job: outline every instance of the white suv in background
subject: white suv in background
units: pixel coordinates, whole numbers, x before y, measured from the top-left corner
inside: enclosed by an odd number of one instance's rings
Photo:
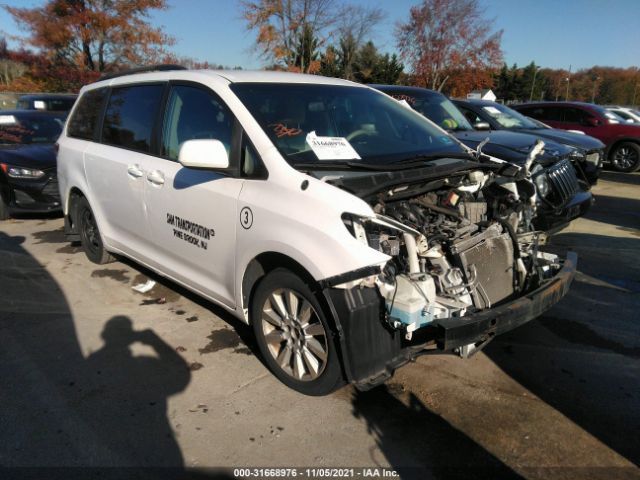
[[[576,257],[570,253],[565,261],[537,249],[542,233],[521,229],[535,213],[535,190],[528,172],[516,166],[469,154],[457,141],[425,118],[375,89],[342,80],[288,73],[233,71],[188,71],[171,67],[157,67],[109,78],[83,88],[59,142],[58,173],[65,214],[65,229],[70,241],[80,241],[89,259],[99,264],[112,260],[112,253],[128,257],[221,306],[253,326],[260,352],[275,375],[288,386],[307,394],[327,394],[347,381],[365,389],[387,380],[396,368],[417,356],[438,349],[468,356],[499,334],[532,319],[563,298],[575,273]]]
[[[628,107],[610,106],[612,107],[604,107],[609,111],[616,114],[628,123],[636,124],[640,124],[640,112]]]

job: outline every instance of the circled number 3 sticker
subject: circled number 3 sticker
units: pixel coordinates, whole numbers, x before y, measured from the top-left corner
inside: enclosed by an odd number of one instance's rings
[[[243,207],[240,213],[240,222],[243,228],[247,229],[251,228],[253,221],[253,215],[251,209],[248,207]]]

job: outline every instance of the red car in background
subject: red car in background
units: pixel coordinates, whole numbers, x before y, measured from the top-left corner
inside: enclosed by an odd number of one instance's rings
[[[578,102],[541,102],[512,106],[512,108],[527,116],[543,122],[555,128],[581,131],[602,141],[606,146],[605,157],[615,170],[623,172],[633,172],[640,169],[640,126],[628,123],[613,113],[597,105]]]

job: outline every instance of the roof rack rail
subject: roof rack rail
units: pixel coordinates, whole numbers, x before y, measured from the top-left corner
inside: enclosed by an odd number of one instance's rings
[[[153,65],[138,67],[117,72],[103,75],[99,79],[99,81],[106,80],[128,75],[147,72],[183,70],[188,70],[184,66],[172,64],[156,64],[158,65]]]

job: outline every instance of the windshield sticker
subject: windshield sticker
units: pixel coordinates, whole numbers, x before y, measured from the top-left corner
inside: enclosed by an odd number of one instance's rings
[[[333,137],[317,136],[314,130],[306,136],[306,142],[314,152],[319,160],[361,160],[361,158],[345,137]]]
[[[268,127],[271,127],[277,138],[287,137],[291,137],[299,135],[304,131],[299,128],[288,128],[285,124],[281,123],[277,123],[275,124],[269,124]]]
[[[36,100],[35,102],[34,100],[34,108],[38,110],[46,110],[46,104],[45,102],[40,100]]]
[[[5,125],[16,124],[17,122],[15,116],[11,115],[0,115],[0,125]]]
[[[393,98],[397,100],[401,103],[404,101],[405,102],[411,106],[413,106],[416,102],[416,98],[405,94],[394,94],[396,95],[391,95],[392,97]]]
[[[484,109],[484,110],[493,115],[500,115],[501,113],[501,111],[495,107],[491,106],[486,106],[482,108]]]
[[[190,221],[169,213],[166,214],[167,224],[173,227],[173,233],[174,237],[182,240],[201,249],[207,250],[208,246],[208,240],[215,235],[215,230],[203,226],[194,222]]]

